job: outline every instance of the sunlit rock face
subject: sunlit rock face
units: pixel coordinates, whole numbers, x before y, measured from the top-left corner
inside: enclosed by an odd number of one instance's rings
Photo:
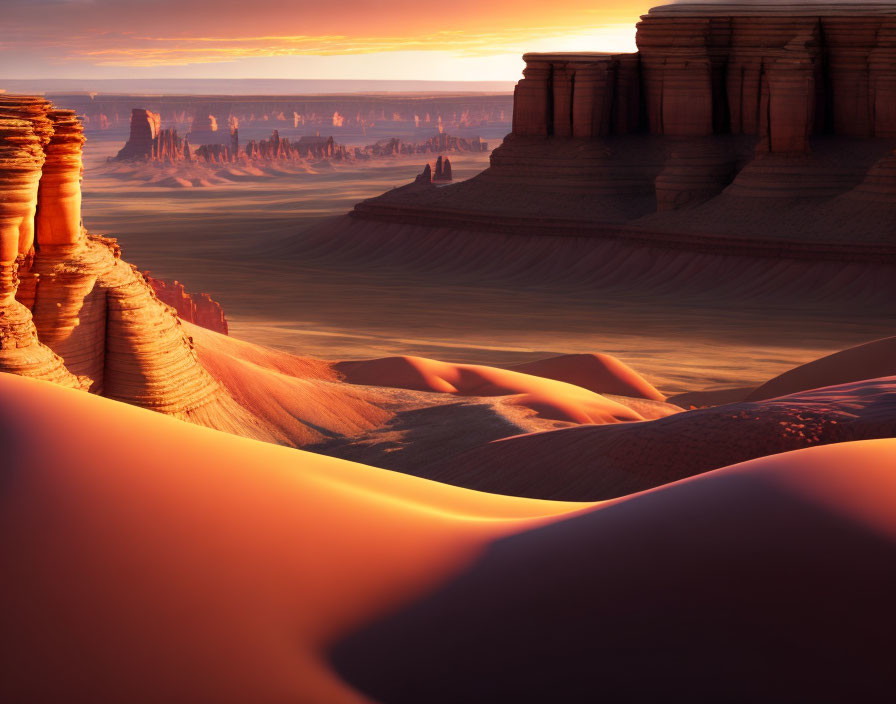
[[[52,134],[51,122],[48,118],[49,103],[39,98],[8,96],[0,96],[0,370],[52,381],[68,386],[79,386],[83,383],[67,370],[62,361],[50,348],[40,342],[29,309],[15,298],[19,282],[19,266],[33,251],[36,212],[38,207],[38,189],[46,157],[45,150]]]
[[[73,246],[83,239],[81,224],[81,181],[83,170],[82,158],[83,128],[72,110],[51,110],[48,114],[53,126],[53,133],[45,149],[46,158],[41,173],[38,198],[41,205],[35,217],[37,239],[45,246]]]
[[[47,101],[35,97],[1,96],[0,101],[0,329],[0,370],[54,381],[214,427],[231,427],[243,420],[244,413],[199,364],[191,340],[182,327],[176,311],[161,301],[141,273],[121,259],[115,240],[89,235],[81,225],[82,126],[71,111],[53,109]],[[138,140],[130,146],[151,149],[159,135],[157,119],[145,111],[133,116]]]

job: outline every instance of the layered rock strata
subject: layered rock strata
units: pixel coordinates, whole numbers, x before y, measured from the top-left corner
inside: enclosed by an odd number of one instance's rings
[[[81,387],[83,382],[68,370],[60,357],[39,341],[30,310],[15,298],[18,287],[20,266],[33,251],[39,185],[52,129],[51,123],[47,116],[50,104],[39,98],[0,96],[0,216],[0,370],[47,380],[73,387]]]
[[[578,53],[526,54],[524,76],[515,89],[513,133],[521,136],[596,137],[633,132],[643,128],[651,134],[672,137],[703,137],[715,134],[742,134],[764,138],[763,148],[774,153],[799,153],[807,150],[810,135],[820,133],[857,137],[893,137],[896,130],[896,8],[892,5],[765,5],[732,3],[723,5],[681,4],[655,8],[638,23],[637,54]]]
[[[151,286],[159,299],[176,310],[178,317],[186,321],[222,334],[228,334],[228,324],[223,310],[220,304],[205,293],[192,294],[187,292],[182,284],[177,281],[170,282],[165,280],[152,277],[148,271],[143,273],[144,277]]]
[[[896,258],[896,198],[891,187],[891,155],[896,145],[896,3],[846,4],[681,3],[651,9],[637,25],[637,53],[530,53],[514,97],[513,131],[492,154],[490,168],[470,181],[438,189],[397,189],[355,207],[354,217],[436,225],[467,221],[472,229],[508,227],[508,215],[526,224],[517,230],[535,233],[586,228],[592,235],[687,248],[704,247],[707,238],[715,238],[717,252],[761,240],[812,256],[831,257],[830,245]]]
[[[113,239],[89,236],[81,225],[80,200],[82,129],[72,112],[54,109],[41,98],[2,96],[0,100],[0,305],[0,371],[26,375],[92,391],[113,398],[225,430],[239,429],[251,435],[258,424],[204,371],[174,309],[161,302],[140,272],[120,259],[120,250]],[[144,136],[150,143],[155,137],[151,118]]]

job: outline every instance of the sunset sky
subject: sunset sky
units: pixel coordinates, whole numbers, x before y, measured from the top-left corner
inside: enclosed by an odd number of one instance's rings
[[[413,0],[117,0],[0,0],[0,78],[253,78],[319,78],[469,80],[517,80],[522,66],[520,55],[526,51],[633,50],[635,21],[654,3],[629,0],[498,0],[492,1],[466,0],[438,3]]]

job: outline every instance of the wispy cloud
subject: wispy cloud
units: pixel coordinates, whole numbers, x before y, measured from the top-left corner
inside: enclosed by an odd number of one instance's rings
[[[280,0],[0,0],[0,75],[36,67],[45,72],[71,65],[104,69],[186,67],[288,57],[352,57],[410,52],[442,62],[447,55],[464,59],[521,53],[544,45],[549,40],[555,48],[619,49],[625,39],[614,45],[586,43],[569,48],[564,39],[590,34],[605,39],[614,31],[622,38],[629,34],[640,9],[632,0],[558,0],[547,6],[540,0],[452,0],[451,6],[422,4],[417,0],[291,0],[287,4]]]
[[[561,25],[537,28],[513,27],[499,31],[473,32],[458,30],[444,30],[416,36],[351,36],[340,34],[314,35],[279,35],[223,37],[191,36],[143,36],[127,33],[86,34],[71,38],[62,44],[53,42],[56,49],[64,49],[61,53],[67,57],[91,62],[101,66],[154,66],[225,62],[254,57],[314,55],[319,56],[348,55],[404,51],[431,51],[450,52],[460,56],[482,56],[501,53],[530,41],[543,41],[548,38],[605,31],[607,27],[589,27]],[[28,43],[33,47],[36,39],[31,37]]]

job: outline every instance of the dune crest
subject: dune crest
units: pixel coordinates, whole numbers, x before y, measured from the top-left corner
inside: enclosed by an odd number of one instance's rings
[[[896,375],[896,336],[871,342],[832,354],[788,371],[762,385],[746,398],[750,401],[757,401],[795,393],[810,389],[832,386],[873,378]]]
[[[374,622],[337,645],[332,655],[337,671],[375,700],[393,703],[632,701],[766,701],[770,697],[784,701],[885,702],[896,681],[888,646],[893,617],[891,593],[896,584],[896,520],[892,511],[896,488],[892,464],[896,441],[890,439],[809,449],[751,461],[608,504],[566,520],[497,541],[465,572],[422,599]]]
[[[7,653],[0,694],[4,701],[257,702],[303,701],[366,702],[331,675],[320,659],[322,648],[354,625],[417,594],[468,564],[490,539],[580,508],[574,505],[493,496],[449,487],[399,474],[223,434],[91,395],[17,376],[0,373],[0,407],[3,411],[9,476],[0,498],[0,555],[21,578],[0,585],[4,637],[17,646]]]
[[[495,690],[518,701],[544,701],[547,691],[563,700],[598,673],[605,694],[695,691],[717,699],[729,685],[802,694],[839,693],[845,681],[860,698],[893,681],[891,662],[879,645],[891,630],[885,617],[895,585],[893,440],[844,444],[758,460],[608,504],[589,506],[495,496],[231,436],[45,382],[0,373],[0,398],[9,470],[0,513],[0,553],[17,577],[0,585],[4,637],[17,645],[7,653],[0,697],[12,701],[254,702],[495,701]],[[621,659],[634,657],[643,676],[633,680]],[[324,653],[335,646],[337,673],[328,666]],[[786,667],[758,667],[769,656]],[[834,664],[818,672],[816,656]],[[541,645],[562,657],[546,657]],[[773,621],[776,638],[765,638]]]
[[[510,396],[512,403],[529,408],[545,418],[579,423],[607,423],[641,421],[646,418],[638,411],[586,389],[567,382],[521,372],[477,365],[453,364],[416,357],[403,356],[364,361],[340,362],[333,366],[349,383],[376,386],[395,387],[468,396]],[[661,408],[653,408],[654,418],[674,412],[671,407]],[[619,387],[628,390],[629,386],[619,382]]]

